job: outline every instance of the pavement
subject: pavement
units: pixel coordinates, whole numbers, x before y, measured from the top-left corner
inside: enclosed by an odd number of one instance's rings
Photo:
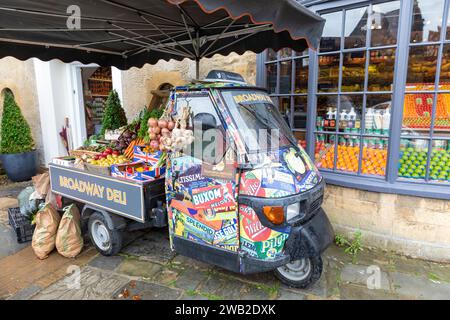
[[[88,242],[81,254],[75,259],[67,259],[54,252],[46,260],[40,261],[34,255],[29,243],[22,245],[15,244],[15,237],[4,218],[7,206],[14,205],[14,197],[0,198],[0,230],[2,247],[0,251],[0,299],[35,300],[55,300],[59,299],[76,300],[82,299],[91,300],[139,300],[168,299],[191,300],[226,300],[231,299],[250,300],[315,300],[330,299],[337,300],[360,299],[364,300],[385,299],[450,299],[450,265],[408,258],[389,252],[365,249],[355,257],[351,257],[341,248],[333,245],[323,254],[324,270],[321,279],[309,289],[305,290],[290,288],[279,282],[271,272],[251,275],[240,275],[175,254],[169,248],[167,229],[154,229],[129,235],[128,244],[119,255],[112,257],[102,257]]]

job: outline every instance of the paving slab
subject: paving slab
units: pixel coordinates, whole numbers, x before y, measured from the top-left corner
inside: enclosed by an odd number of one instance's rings
[[[129,282],[118,290],[113,295],[114,299],[123,300],[175,300],[180,298],[183,294],[182,290],[171,288],[157,284],[139,281],[133,281]]]
[[[174,267],[183,268],[193,268],[201,270],[209,270],[213,268],[213,266],[209,264],[193,259],[192,259],[178,254],[172,259],[171,263]]]
[[[241,295],[239,299],[244,300],[268,300],[272,298],[275,298],[277,294],[277,291],[275,290],[272,292],[266,288],[262,286],[253,285],[245,284],[241,289]],[[236,299],[236,297],[229,297],[232,299]]]
[[[116,269],[124,259],[124,257],[120,256],[111,256],[109,257],[98,254],[89,264],[89,266],[95,267],[101,269],[112,271]]]
[[[130,276],[140,277],[146,279],[153,279],[156,274],[161,270],[162,266],[158,264],[146,261],[143,261],[135,259],[125,259],[120,265],[117,270],[117,272]]]
[[[241,290],[244,288],[245,284],[239,280],[228,278],[216,273],[209,275],[209,278],[198,287],[197,291],[204,295],[214,297],[218,299],[235,299],[241,295]]]
[[[208,277],[208,274],[201,270],[195,269],[185,269],[179,276],[174,283],[175,286],[182,289],[195,291],[200,285],[203,282],[207,281]]]
[[[396,272],[389,273],[390,274],[395,292],[403,298],[410,299],[444,300],[450,300],[450,283],[436,282],[432,281],[424,276],[417,276]]]
[[[17,238],[14,230],[10,227],[0,223],[0,259],[12,255],[29,246],[30,246],[31,242],[21,243],[21,244],[17,242]]]
[[[342,300],[396,300],[400,299],[399,295],[393,293],[389,291],[372,289],[371,290],[364,286],[348,283],[342,283],[339,288],[339,298]]]
[[[44,289],[40,286],[35,284],[31,285],[31,286],[21,290],[9,298],[8,300],[28,300],[38,293]]]
[[[278,300],[305,300],[306,298],[306,296],[305,295],[298,292],[291,291],[283,288],[278,291],[277,301]]]
[[[157,262],[161,264],[167,264],[175,257],[175,253],[171,250],[169,242],[168,233],[167,229],[152,229],[147,233],[143,236],[137,239],[123,249],[122,253],[129,255],[138,256],[140,259],[148,261]]]
[[[167,286],[175,286],[175,282],[180,274],[180,270],[165,268],[164,268],[158,272],[154,277],[153,281]],[[183,287],[177,286],[181,288]]]
[[[65,275],[68,267],[73,265],[78,266],[84,265],[92,256],[93,248],[85,248],[77,258],[73,259],[68,259],[60,255],[54,250],[46,260],[39,260],[35,255],[31,247],[31,245],[14,254],[0,260],[0,298],[7,298],[28,287],[36,283],[44,288],[48,282],[44,284],[38,282],[42,279],[53,274],[57,271],[60,277]],[[57,280],[52,277],[52,281]]]
[[[391,289],[390,280],[389,282],[388,274],[380,269],[379,267],[373,266],[363,266],[359,265],[347,264],[342,270],[340,278],[342,282],[351,283],[360,285],[368,287],[369,286],[380,286],[377,289],[388,291]],[[379,280],[374,278],[379,275]]]
[[[60,280],[42,291],[33,297],[33,300],[98,300],[111,299],[116,291],[129,282],[128,278],[108,271],[104,271],[96,268],[88,267],[81,268],[79,285],[77,288],[72,275],[68,276]]]

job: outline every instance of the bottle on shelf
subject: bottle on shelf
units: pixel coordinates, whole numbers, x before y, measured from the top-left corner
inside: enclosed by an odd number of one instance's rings
[[[374,117],[375,115],[373,111],[373,108],[368,108],[365,115],[365,128],[368,133],[373,130],[374,124]]]
[[[377,130],[381,130],[382,128],[382,115],[380,110],[376,110],[374,114],[374,129]]]
[[[340,114],[339,125],[340,129],[344,130],[347,126],[348,119],[348,115],[345,109],[343,110],[342,110]]]
[[[351,129],[355,128],[356,118],[357,117],[356,114],[354,107],[351,107],[351,109],[349,113],[347,115],[347,127]]]
[[[382,126],[383,134],[387,135],[389,133],[390,121],[391,117],[390,110],[388,109],[386,109],[382,117]]]

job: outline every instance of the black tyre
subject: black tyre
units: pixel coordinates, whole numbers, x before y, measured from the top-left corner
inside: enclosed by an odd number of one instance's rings
[[[319,280],[321,276],[323,267],[323,263],[321,258],[319,255],[318,257],[306,258],[296,260],[284,266],[278,268],[274,271],[276,276],[285,284],[292,287],[304,289],[309,287]]]
[[[111,256],[115,255],[120,252],[122,247],[123,239],[122,231],[118,230],[113,230],[109,228],[106,222],[104,217],[101,213],[95,212],[89,217],[88,226],[89,235],[92,242],[96,248],[102,255],[107,256]]]

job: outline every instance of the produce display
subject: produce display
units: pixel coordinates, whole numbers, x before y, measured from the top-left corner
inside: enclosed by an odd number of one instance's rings
[[[97,165],[103,167],[108,167],[115,164],[122,164],[126,163],[130,161],[130,159],[128,159],[117,150],[113,150],[113,149],[108,147],[105,150],[101,155],[97,155],[93,157],[86,158],[86,162],[93,165]]]
[[[385,174],[387,159],[387,149],[380,149],[365,147],[363,147],[363,154],[361,172],[363,174],[384,176]],[[360,146],[351,146],[339,145],[337,158],[336,169],[342,171],[357,173],[359,160]],[[317,147],[316,145],[316,154],[315,158],[318,168],[334,170],[334,165],[335,151],[334,144],[327,144],[321,141]]]
[[[154,118],[150,118],[148,122],[149,129],[150,147],[153,149],[163,151],[179,151],[194,141],[193,131],[188,129],[187,128],[187,122],[190,116],[190,108],[186,107],[181,110],[179,118],[175,120],[166,115],[164,115],[158,120]]]
[[[426,150],[409,147],[401,150],[399,162],[399,176],[405,178],[425,179],[426,175],[426,169],[428,152]],[[431,180],[450,181],[450,150],[439,149],[441,150],[433,150],[431,154],[430,163],[430,172],[429,176]]]
[[[405,96],[403,122],[403,127],[418,129],[423,128],[423,129],[430,128],[431,124],[431,120],[434,97],[433,94],[424,93],[422,94],[406,94]],[[436,112],[435,129],[450,129],[450,95],[446,94],[440,94],[436,104]]]

